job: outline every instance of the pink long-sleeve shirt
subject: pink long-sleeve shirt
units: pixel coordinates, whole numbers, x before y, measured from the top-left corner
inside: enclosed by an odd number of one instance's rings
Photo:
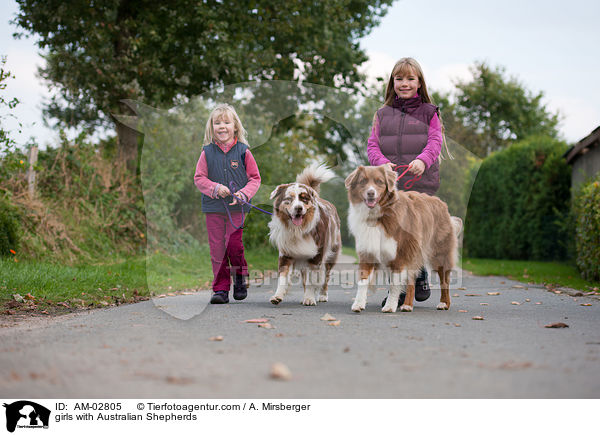
[[[218,198],[217,192],[220,184],[209,179],[208,176],[208,168],[204,151],[202,151],[196,167],[194,182],[198,189],[204,194],[214,199]],[[261,179],[257,164],[249,148],[245,153],[245,164],[248,183],[243,187],[239,191],[249,200],[255,195],[259,188],[261,183]],[[237,143],[237,138],[229,144],[225,144],[216,143],[225,154]]]
[[[438,116],[435,113],[430,122],[428,133],[428,138],[427,143],[422,152],[416,158],[424,162],[427,170],[433,164],[438,157],[441,151],[442,139],[441,124]],[[380,128],[376,117],[375,118],[370,136],[368,140],[367,149],[367,154],[369,162],[372,166],[377,166],[391,162],[382,153],[379,144]]]

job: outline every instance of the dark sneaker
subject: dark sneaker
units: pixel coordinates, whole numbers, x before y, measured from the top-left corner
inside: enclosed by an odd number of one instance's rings
[[[211,305],[212,304],[224,304],[229,303],[228,291],[217,291],[215,292],[214,292],[210,300]]]
[[[416,279],[415,284],[415,300],[419,302],[425,301],[430,297],[431,293],[427,279],[429,275],[424,267],[421,271],[420,276]]]
[[[247,296],[247,276],[240,275],[236,275],[235,280],[233,292],[233,296],[235,300],[244,300]]]

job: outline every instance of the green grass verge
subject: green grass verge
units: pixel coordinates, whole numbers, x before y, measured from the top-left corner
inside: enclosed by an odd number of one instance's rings
[[[477,275],[494,275],[505,276],[509,278],[523,282],[556,286],[568,287],[584,291],[590,291],[600,287],[600,283],[587,281],[581,278],[577,269],[572,265],[566,263],[554,262],[524,261],[471,258],[464,258],[462,262],[462,267],[466,270],[470,271]]]
[[[0,302],[8,311],[24,309],[39,311],[58,309],[68,309],[92,306],[104,306],[146,299],[154,294],[173,292],[190,289],[208,289],[213,278],[208,246],[204,246],[198,249],[183,251],[173,254],[156,252],[146,260],[146,256],[138,256],[126,259],[110,264],[67,266],[53,263],[36,261],[20,261],[16,262],[12,259],[0,259]],[[277,269],[277,252],[269,247],[264,249],[246,249],[246,257],[251,274]],[[13,297],[14,293],[25,297],[25,303],[16,303]]]

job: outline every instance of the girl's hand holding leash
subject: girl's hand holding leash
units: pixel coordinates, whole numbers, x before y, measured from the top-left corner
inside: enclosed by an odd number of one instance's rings
[[[246,201],[246,199],[244,195],[240,192],[236,192],[232,194],[233,198],[233,201],[228,205],[234,205],[238,203],[238,198],[241,200]]]
[[[409,165],[409,171],[417,176],[418,176],[422,175],[425,170],[425,164],[422,160],[418,159],[414,159]]]
[[[217,194],[220,198],[224,198],[231,195],[229,188],[223,185],[220,185],[218,189]]]

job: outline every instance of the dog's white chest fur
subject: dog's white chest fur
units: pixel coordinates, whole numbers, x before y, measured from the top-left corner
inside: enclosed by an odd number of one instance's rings
[[[361,253],[372,254],[380,263],[386,263],[392,260],[396,257],[397,247],[397,241],[387,236],[382,226],[376,222],[376,218],[381,212],[378,204],[372,210],[362,203],[357,205],[350,204],[348,217],[348,221],[350,232],[354,235],[356,242],[356,252]]]
[[[296,259],[310,259],[316,256],[318,252],[318,248],[316,243],[312,237],[306,237],[303,232],[294,228],[288,229],[283,225],[279,219],[274,219],[269,222],[270,234],[270,239],[273,245],[277,247],[280,253]]]

